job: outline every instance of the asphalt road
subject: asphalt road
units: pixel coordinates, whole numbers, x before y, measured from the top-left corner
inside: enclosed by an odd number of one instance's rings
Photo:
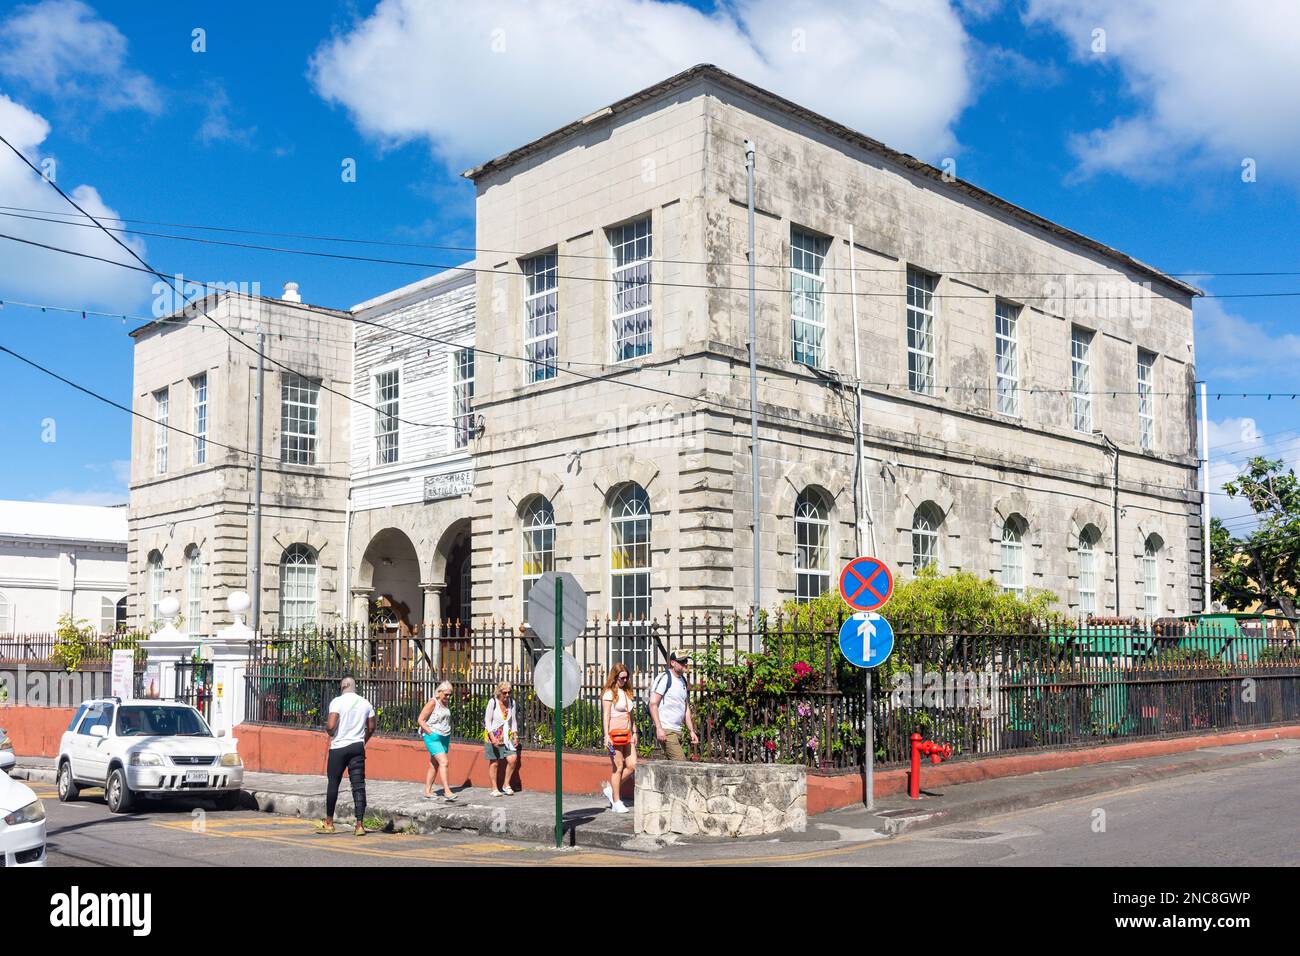
[[[33,785],[47,805],[50,866],[380,866],[725,865],[814,865],[893,866],[996,865],[1073,866],[1300,865],[1300,833],[1294,824],[1294,806],[1300,794],[1300,757],[1291,756],[1241,767],[1185,776],[1018,813],[917,832],[892,840],[863,841],[859,833],[816,831],[795,839],[677,847],[651,854],[578,849],[555,850],[526,844],[453,834],[374,833],[358,839],[345,829],[330,837],[313,834],[312,822],[251,811],[218,812],[199,803],[148,804],[145,812],[124,816],[109,814],[98,791],[86,791],[78,802],[60,805],[51,785]]]

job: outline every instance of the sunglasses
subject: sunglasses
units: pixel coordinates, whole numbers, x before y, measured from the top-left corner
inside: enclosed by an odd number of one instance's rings
[[[621,674],[618,676],[618,680],[625,680],[629,679],[629,675],[625,674]]]

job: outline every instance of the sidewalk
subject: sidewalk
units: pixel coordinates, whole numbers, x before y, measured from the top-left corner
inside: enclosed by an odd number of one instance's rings
[[[457,795],[455,803],[421,800],[422,785],[399,781],[367,780],[367,816],[383,818],[391,829],[422,833],[453,831],[467,834],[520,840],[554,846],[555,798],[553,793],[534,791],[493,798],[487,788],[452,788]],[[634,836],[631,813],[614,814],[603,796],[568,795],[564,797],[565,845],[620,850],[655,850],[667,844],[665,840]],[[244,805],[266,812],[317,820],[324,817],[326,784],[325,777],[248,772],[244,773]],[[23,756],[12,773],[15,778],[55,783],[55,759]],[[351,789],[345,776],[340,791],[335,821],[350,826],[354,818]]]
[[[565,796],[565,845],[650,852],[667,846],[776,840],[783,843],[882,840],[918,829],[974,820],[1124,788],[1171,777],[1277,760],[1300,758],[1300,740],[1284,739],[1200,749],[1121,762],[1101,763],[946,786],[926,787],[925,763],[922,770],[922,800],[912,802],[904,793],[878,798],[873,812],[856,805],[810,817],[806,832],[737,839],[692,837],[675,840],[638,837],[633,834],[632,814],[613,814],[602,796]],[[555,800],[550,792],[522,792],[495,799],[483,788],[461,788],[455,804],[420,800],[421,785],[407,782],[367,781],[369,814],[387,820],[390,827],[421,833],[452,831],[553,845]],[[248,772],[244,779],[245,804],[266,812],[317,820],[324,815],[324,777]],[[13,777],[54,783],[54,759],[22,756]],[[351,792],[344,780],[336,819],[351,823]]]

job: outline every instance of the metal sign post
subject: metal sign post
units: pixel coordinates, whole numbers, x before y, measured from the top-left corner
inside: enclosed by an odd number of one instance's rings
[[[556,847],[561,848],[563,839],[563,800],[562,777],[563,727],[563,645],[558,639],[555,656],[555,705],[554,709],[555,757],[555,766],[556,826],[555,831]],[[557,576],[555,582],[555,632],[557,636],[563,633],[564,585],[563,576]]]
[[[864,752],[864,797],[867,810],[874,810],[874,714],[872,669],[884,661],[892,651],[894,643],[893,627],[875,611],[889,601],[893,591],[893,574],[885,563],[875,557],[863,556],[854,559],[843,568],[840,577],[840,594],[847,603],[859,611],[842,623],[839,638],[840,651],[850,663],[865,670],[866,708]]]

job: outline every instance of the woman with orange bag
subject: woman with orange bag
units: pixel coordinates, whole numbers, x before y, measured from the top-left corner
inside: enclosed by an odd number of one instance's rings
[[[602,721],[604,733],[604,743],[611,760],[612,770],[609,781],[602,784],[602,789],[614,813],[625,813],[630,810],[621,800],[622,786],[634,776],[638,740],[634,717],[634,702],[630,693],[630,671],[619,661],[611,669],[602,693]]]

